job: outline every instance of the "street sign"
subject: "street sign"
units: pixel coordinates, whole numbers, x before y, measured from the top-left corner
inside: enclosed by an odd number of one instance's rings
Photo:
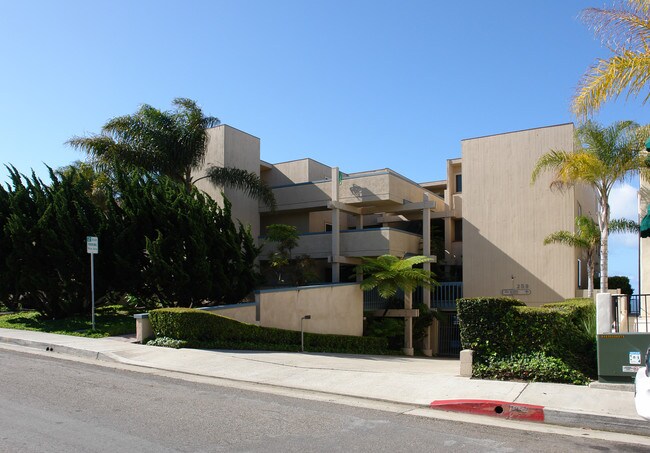
[[[87,249],[87,253],[92,254],[98,254],[99,247],[98,246],[98,237],[88,236],[86,237]]]
[[[92,312],[92,329],[95,330],[95,300],[94,277],[94,254],[98,254],[99,249],[98,244],[98,237],[90,236],[86,236],[87,249],[87,253],[91,255],[90,257],[91,271],[91,294],[92,304],[91,308]]]

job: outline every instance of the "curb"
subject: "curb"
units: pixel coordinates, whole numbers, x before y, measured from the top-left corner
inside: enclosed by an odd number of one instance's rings
[[[436,400],[429,404],[430,409],[488,416],[512,420],[529,421],[576,428],[582,428],[628,434],[650,436],[650,425],[647,421],[621,416],[609,416],[589,413],[571,412],[547,408],[543,406],[494,400],[462,399]]]
[[[644,420],[621,416],[612,416],[589,413],[571,412],[552,409],[543,406],[495,400],[471,399],[454,399],[452,400],[435,400],[428,405],[429,409],[488,416],[510,420],[528,421],[577,428],[582,428],[628,434],[650,436],[650,423]],[[0,343],[11,344],[28,347],[45,352],[60,353],[83,358],[102,361],[128,364],[147,368],[174,371],[142,364],[137,364],[123,358],[111,351],[94,351],[54,343],[6,337],[0,336]],[[355,397],[355,395],[324,392],[317,393],[332,394],[347,397]],[[257,383],[249,380],[233,380],[237,382]],[[375,399],[389,403],[396,403],[388,399]],[[201,374],[179,371],[177,372],[202,376]],[[288,389],[293,387],[277,386]],[[266,382],[264,385],[275,386]]]
[[[448,411],[468,413],[469,414],[491,416],[513,420],[519,420],[539,422],[545,422],[544,406],[516,403],[494,400],[462,399],[456,399],[454,400],[437,400],[430,403],[429,407],[433,409]]]

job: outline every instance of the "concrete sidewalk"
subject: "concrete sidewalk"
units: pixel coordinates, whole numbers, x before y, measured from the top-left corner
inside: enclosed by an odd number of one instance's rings
[[[384,356],[359,356],[335,354],[293,353],[249,351],[215,351],[153,347],[108,338],[95,339],[0,328],[0,342],[87,358],[202,376],[295,389],[427,407],[434,401],[464,399],[493,400],[524,405],[544,406],[544,423],[650,436],[650,423],[637,415],[634,407],[633,392],[600,388],[559,384],[510,382],[481,380],[459,377],[459,360]]]

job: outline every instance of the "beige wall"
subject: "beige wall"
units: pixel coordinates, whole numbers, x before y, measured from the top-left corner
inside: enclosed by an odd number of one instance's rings
[[[359,336],[363,335],[363,294],[358,284],[338,284],[332,285],[266,290],[256,292],[256,298],[259,302],[260,310],[260,321],[262,326],[279,328],[299,331],[302,316],[311,315],[311,319],[303,321],[304,332]]]
[[[206,166],[218,166],[244,169],[260,176],[260,140],[256,137],[226,125],[221,125],[207,130],[209,139],[207,146],[205,161]],[[206,180],[201,180],[196,184],[199,189],[205,192],[223,206],[222,191],[232,204],[232,213],[233,219],[238,219],[245,225],[250,225],[254,238],[258,238],[260,231],[258,201],[247,195],[242,191],[230,188],[216,187]],[[201,170],[192,174],[195,179],[204,175],[205,171]]]
[[[323,180],[331,177],[331,168],[312,159],[306,158],[303,159],[280,163],[273,164],[273,168],[268,171],[263,172],[263,179],[270,187],[292,184]]]
[[[532,294],[515,296],[532,305],[574,297],[577,289],[577,250],[561,245],[542,246],[544,238],[557,230],[574,230],[576,192],[572,189],[563,193],[549,190],[551,174],[543,174],[533,186],[530,182],[533,168],[538,158],[552,149],[573,150],[573,124],[548,127],[466,140],[462,140],[463,186],[463,267],[464,293],[465,297],[499,296],[502,289],[512,288],[514,275],[514,285],[527,285]]]

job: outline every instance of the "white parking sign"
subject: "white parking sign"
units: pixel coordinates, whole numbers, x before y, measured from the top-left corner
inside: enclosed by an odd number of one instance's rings
[[[91,236],[87,236],[86,240],[87,242],[87,253],[92,254],[98,254],[98,238],[96,237]]]

